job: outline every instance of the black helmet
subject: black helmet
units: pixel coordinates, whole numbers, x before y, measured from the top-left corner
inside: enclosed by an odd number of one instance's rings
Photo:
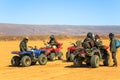
[[[54,35],[51,35],[50,38],[53,39],[54,39]]]
[[[91,32],[89,32],[88,34],[87,32],[87,37],[89,38],[93,38],[91,37],[93,36]]]
[[[109,33],[109,38],[113,38],[114,36],[114,34],[113,33]]]

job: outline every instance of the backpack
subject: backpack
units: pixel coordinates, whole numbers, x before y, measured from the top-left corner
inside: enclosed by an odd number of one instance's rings
[[[115,45],[117,49],[118,48],[120,47],[120,42],[117,38],[115,41]]]

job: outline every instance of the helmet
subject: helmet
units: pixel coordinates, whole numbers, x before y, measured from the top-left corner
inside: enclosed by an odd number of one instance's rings
[[[87,32],[87,37],[89,38],[93,38],[91,37],[93,36],[91,32],[89,32],[88,34]]]
[[[97,33],[95,36],[95,39],[100,39],[100,37]]]
[[[54,39],[54,35],[51,35],[50,38],[53,39]]]
[[[24,40],[29,40],[29,38],[28,37],[24,37]]]
[[[113,33],[109,33],[109,37],[112,38],[114,37],[114,34]]]

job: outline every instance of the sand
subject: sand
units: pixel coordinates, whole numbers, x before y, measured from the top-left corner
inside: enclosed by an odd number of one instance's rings
[[[58,40],[63,43],[63,47],[62,51],[64,54],[64,58],[61,62],[61,60],[58,60],[51,62],[49,60],[47,64],[42,66],[37,63],[36,65],[28,67],[12,67],[10,62],[12,57],[13,56],[15,55],[11,54],[11,51],[18,51],[19,49],[19,42],[21,41],[0,41],[0,80],[120,80],[120,49],[118,49],[117,55],[118,63],[118,67],[111,67],[112,63],[113,65],[112,58],[111,61],[110,66],[101,66],[98,68],[79,67],[75,67],[73,66],[73,62],[68,62],[64,61],[66,60],[65,56],[67,49],[68,46],[70,46],[69,41],[73,42],[76,41],[71,39],[68,39],[64,40]],[[42,41],[29,41],[28,45],[31,46],[35,46],[35,44],[38,48],[43,47],[44,47],[44,45]],[[105,45],[109,45],[109,40],[103,40],[103,42]]]

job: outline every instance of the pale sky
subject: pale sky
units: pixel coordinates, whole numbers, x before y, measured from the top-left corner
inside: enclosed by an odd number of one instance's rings
[[[63,25],[120,25],[120,0],[0,0],[0,23],[7,23],[24,24],[42,24],[47,25],[45,24],[56,25],[54,24]]]

